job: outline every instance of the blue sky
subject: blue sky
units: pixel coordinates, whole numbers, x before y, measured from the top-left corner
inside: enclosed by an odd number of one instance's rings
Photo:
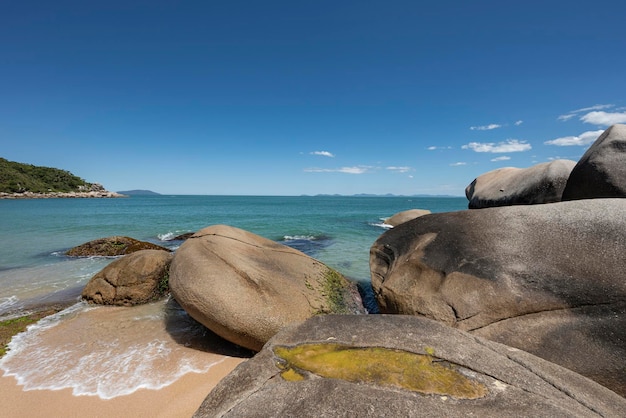
[[[88,181],[101,183],[109,190],[148,189],[167,194],[299,195],[325,193],[464,194],[464,188],[480,174],[505,166],[526,167],[558,158],[577,160],[599,133],[613,123],[626,123],[626,4],[622,1],[366,1],[98,1],[22,1],[4,2],[0,16],[0,156],[9,160],[66,169]]]

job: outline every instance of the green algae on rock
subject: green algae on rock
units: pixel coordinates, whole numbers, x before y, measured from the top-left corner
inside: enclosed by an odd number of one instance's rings
[[[346,303],[346,298],[344,293],[347,289],[347,283],[345,278],[339,273],[333,269],[329,268],[325,274],[320,285],[321,289],[321,293],[325,298],[326,310],[324,307],[320,308],[319,313],[321,314],[336,313],[345,314],[354,313],[350,306]]]
[[[40,310],[17,317],[0,321],[0,359],[7,353],[8,345],[12,338],[15,335],[26,330],[28,326],[35,323],[44,317],[54,314],[62,310],[66,306],[60,305],[53,305]]]
[[[113,257],[129,254],[139,251],[148,249],[159,250],[170,252],[170,249],[148,242],[135,239],[130,237],[122,236],[112,236],[93,240],[72,248],[66,252],[66,255],[72,257],[90,257],[94,256]]]
[[[302,380],[308,372],[327,378],[334,378],[356,383],[361,382],[394,387],[427,394],[446,395],[461,399],[476,399],[484,397],[488,392],[485,386],[468,378],[455,369],[454,365],[436,358],[428,354],[420,354],[399,350],[376,347],[356,347],[332,343],[328,344],[304,344],[293,347],[277,346],[273,352],[282,359],[278,366],[284,369],[281,375],[286,380],[293,381]]]

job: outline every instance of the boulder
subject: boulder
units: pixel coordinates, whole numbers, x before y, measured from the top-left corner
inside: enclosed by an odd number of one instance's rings
[[[91,241],[72,248],[66,252],[66,256],[81,257],[102,256],[107,257],[120,256],[133,253],[137,251],[149,249],[155,250],[170,251],[169,249],[149,242],[141,241],[129,237],[121,236],[112,236]]]
[[[562,200],[571,200],[601,198],[626,197],[626,125],[616,124],[605,130],[583,155],[572,171],[565,188]]]
[[[189,315],[225,339],[257,352],[275,333],[288,324],[303,320],[317,314],[340,313],[365,313],[356,285],[350,282],[337,272],[299,251],[240,229],[223,225],[214,225],[201,230],[185,241],[176,252],[170,271],[170,284],[172,295]]]
[[[397,213],[394,215],[384,220],[384,224],[394,227],[409,220],[414,219],[421,216],[426,215],[432,212],[428,210],[416,209],[412,209]]]
[[[107,305],[118,305],[129,306],[151,302],[165,295],[169,289],[168,285],[169,267],[172,257],[170,252],[159,250],[141,250],[115,260],[91,278],[83,290],[82,298],[91,303]]]
[[[626,396],[626,304],[626,256],[626,199],[594,199],[541,205],[503,207],[435,214],[415,219],[385,232],[370,248],[370,262],[372,286],[382,312],[425,316],[455,327],[529,352],[589,377]]]
[[[210,392],[194,415],[195,418],[220,417],[454,417],[478,416],[485,417],[528,416],[539,417],[576,416],[580,417],[621,416],[626,408],[626,400],[596,383],[573,372],[525,352],[477,337],[425,318],[395,315],[343,316],[330,315],[311,318],[304,323],[287,327],[268,342],[260,353],[240,365],[228,375]]]
[[[569,176],[576,162],[569,160],[556,160],[549,162],[543,163],[524,169],[509,167],[494,170],[477,177],[464,191],[469,202],[468,207],[472,209],[491,207],[552,203],[561,201],[561,197]]]

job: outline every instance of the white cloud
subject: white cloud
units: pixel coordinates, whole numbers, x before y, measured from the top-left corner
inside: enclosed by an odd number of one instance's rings
[[[368,172],[371,167],[365,166],[355,166],[353,167],[344,167],[331,169],[315,168],[308,168],[304,169],[305,172],[320,173],[326,173],[335,172],[351,174],[362,174]]]
[[[470,127],[470,130],[478,130],[482,131],[487,130],[491,130],[496,129],[501,127],[501,125],[497,124],[490,124],[488,125],[478,126],[474,126]]]
[[[606,109],[614,107],[614,105],[612,104],[606,104],[600,105],[596,105],[571,111],[566,114],[560,115],[557,119],[562,121],[566,121],[576,116],[581,113]]]
[[[523,120],[519,120],[514,123],[515,126],[519,126],[523,124]]]
[[[589,107],[578,109],[568,113],[580,113],[584,112],[593,111],[611,108],[615,106],[612,104],[605,104],[603,105],[596,105]]]
[[[405,167],[407,166],[402,167],[390,166],[391,167],[386,167],[387,170],[393,171],[401,173],[405,173],[410,171],[413,169],[410,167]]]
[[[449,164],[451,166],[463,166],[468,164],[465,162],[458,162]]]
[[[439,148],[435,146],[431,146],[426,149],[431,150],[435,150]]]
[[[315,155],[329,157],[335,157],[331,152],[325,151],[314,151],[309,153],[312,155]]]
[[[354,167],[343,167],[339,169],[338,168],[338,172],[352,174],[362,174],[368,171],[370,169],[367,167],[360,166],[356,166]]]
[[[501,156],[499,157],[498,157],[491,159],[492,162],[503,161],[509,160],[512,158],[508,156]]]
[[[426,149],[432,151],[432,150],[445,149],[451,149],[454,147],[450,146],[440,146],[442,147],[435,146],[431,146]]]
[[[470,149],[476,152],[505,153],[512,152],[519,152],[531,150],[532,146],[525,141],[521,141],[516,139],[509,139],[505,141],[497,143],[484,143],[472,142],[466,145],[461,146],[464,149]]]
[[[566,121],[576,116],[576,114],[572,114],[559,115],[557,119],[562,121]]]
[[[602,125],[607,126],[620,123],[626,123],[626,112],[618,113],[609,113],[602,111],[595,111],[585,114],[579,119],[585,123],[596,125]]]
[[[543,143],[547,145],[566,146],[582,146],[587,145],[592,143],[602,134],[603,130],[599,130],[595,131],[588,131],[581,134],[577,136],[572,136],[562,137],[550,140]]]

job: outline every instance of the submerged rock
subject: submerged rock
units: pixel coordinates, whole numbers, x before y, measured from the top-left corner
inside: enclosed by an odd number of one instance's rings
[[[372,284],[381,312],[425,316],[466,331],[527,351],[593,379],[626,396],[626,304],[626,256],[626,199],[593,199],[542,205],[515,206],[434,214],[407,222],[384,233],[370,249],[370,263]]]
[[[240,229],[223,225],[215,225],[199,231],[182,244],[175,254],[170,271],[170,284],[172,295],[192,317],[223,338],[247,348],[257,351],[276,333],[287,324],[303,320],[317,314],[340,313],[365,313],[356,285],[343,277],[339,273],[299,251]]]
[[[563,193],[563,200],[572,200],[598,198],[626,197],[626,125],[616,124],[605,130],[584,154],[573,169]]]
[[[268,342],[260,353],[240,365],[220,382],[207,397],[193,417],[344,417],[421,417],[444,416],[453,417],[482,416],[619,416],[626,409],[626,400],[598,384],[575,373],[522,351],[480,338],[425,318],[395,315],[344,316],[329,315],[314,317],[300,324],[287,327]]]
[[[563,191],[573,168],[577,163],[569,160],[557,160],[540,164],[524,169],[509,167],[494,170],[477,177],[464,191],[469,202],[468,207],[472,209],[516,205],[522,205],[552,203],[561,201]]]
[[[194,232],[187,232],[189,233],[185,233],[178,235],[171,239],[172,240],[178,240],[182,241],[186,240],[192,236],[193,236]]]
[[[119,256],[129,254],[137,251],[149,249],[156,250],[171,251],[164,247],[148,242],[137,240],[133,238],[124,236],[112,236],[98,239],[85,243],[71,249],[66,252],[67,256],[83,257],[100,256]]]
[[[168,282],[169,272],[169,266],[173,255],[167,251],[155,250],[142,250],[128,255],[112,262],[94,276],[83,289],[82,298],[91,303],[107,305],[118,305],[129,306],[151,302],[165,295],[169,290]]]

